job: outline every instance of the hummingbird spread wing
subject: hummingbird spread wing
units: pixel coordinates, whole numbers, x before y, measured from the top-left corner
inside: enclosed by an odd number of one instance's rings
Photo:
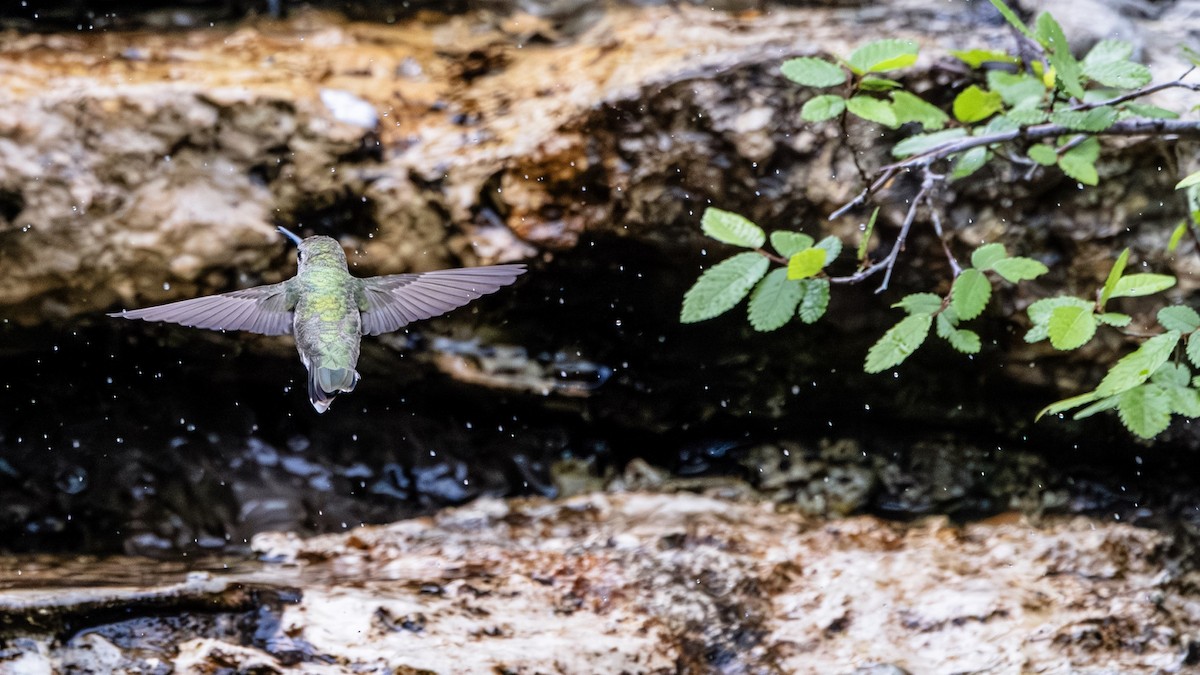
[[[388,275],[361,279],[365,299],[361,331],[365,335],[376,335],[397,330],[412,322],[444,314],[511,283],[526,270],[523,264],[502,265],[442,270],[416,274]]]
[[[215,295],[185,300],[149,308],[113,313],[107,316],[176,323],[185,326],[219,330],[241,330],[267,335],[280,335],[293,333],[293,304],[288,302],[287,281]]]

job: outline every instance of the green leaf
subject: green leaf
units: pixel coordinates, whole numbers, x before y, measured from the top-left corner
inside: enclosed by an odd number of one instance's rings
[[[985,63],[1008,63],[1015,64],[1019,63],[1019,59],[1003,51],[979,49],[973,49],[971,50],[950,50],[951,54],[962,61],[971,68],[978,68]]]
[[[743,252],[707,269],[685,295],[680,319],[682,323],[692,323],[715,317],[729,310],[744,298],[750,290],[766,273],[770,263],[766,257],[753,252]]]
[[[1086,185],[1096,185],[1098,181],[1098,174],[1094,165],[1099,153],[1099,142],[1094,136],[1087,139],[1075,147],[1063,153],[1059,160],[1059,166],[1066,175]]]
[[[1031,100],[1013,107],[1003,116],[1018,126],[1029,126],[1044,123],[1049,117],[1048,113],[1038,107],[1041,103]]]
[[[969,124],[983,120],[1001,110],[1004,105],[1000,94],[982,89],[977,85],[971,85],[957,95],[952,106],[954,117],[961,122]]]
[[[987,73],[987,80],[988,88],[1000,95],[1004,103],[1010,106],[1027,105],[1036,105],[1040,104],[1047,90],[1041,80],[1026,73],[1011,73],[1000,70],[992,70]]]
[[[1027,310],[1030,320],[1035,324],[1044,324],[1048,322],[1054,310],[1060,307],[1073,306],[1090,311],[1094,303],[1084,299],[1072,296],[1059,296],[1051,298],[1045,298],[1032,303]]]
[[[1058,155],[1055,149],[1048,145],[1042,144],[1038,144],[1029,148],[1028,153],[1029,158],[1041,165],[1046,166],[1050,166],[1056,164],[1058,160]]]
[[[1126,391],[1143,383],[1167,361],[1180,338],[1180,332],[1170,331],[1147,339],[1138,349],[1122,358],[1111,368],[1094,392],[1099,397],[1110,396]]]
[[[1167,330],[1172,330],[1187,334],[1200,329],[1200,314],[1190,307],[1181,305],[1161,308],[1157,314],[1157,321]]]
[[[859,83],[859,89],[865,91],[888,91],[900,88],[904,85],[894,80],[883,78],[863,78]]]
[[[1191,378],[1190,370],[1184,364],[1176,364],[1167,362],[1152,374],[1150,381],[1156,384],[1169,387],[1174,386],[1187,387]]]
[[[893,156],[897,158],[903,158],[923,153],[932,149],[968,136],[967,130],[960,128],[956,128],[925,134],[918,134],[905,139],[896,144],[891,151]]]
[[[1173,253],[1178,247],[1181,242],[1183,237],[1188,232],[1188,223],[1186,220],[1182,220],[1173,231],[1169,240],[1167,250],[1169,253]]]
[[[1120,421],[1135,435],[1147,439],[1153,438],[1168,427],[1170,422],[1170,399],[1166,392],[1159,387],[1149,386],[1139,386],[1124,392],[1119,396],[1117,408]]]
[[[1002,0],[990,0],[993,6],[997,9],[1007,22],[1028,38],[1032,40],[1037,40],[1035,36],[1014,11],[1007,6]]]
[[[1007,258],[1008,254],[1003,244],[997,243],[990,243],[981,246],[971,253],[971,263],[973,267],[979,270],[984,271],[991,269],[996,262]]]
[[[775,330],[788,322],[796,311],[802,296],[802,291],[799,282],[787,279],[787,269],[778,268],[768,273],[757,285],[751,295],[748,310],[749,323],[755,330],[764,332]]]
[[[802,286],[803,294],[799,309],[799,314],[801,321],[807,324],[813,323],[822,317],[826,311],[830,300],[830,284],[828,280],[822,279],[807,279],[799,282]]]
[[[762,229],[751,221],[738,214],[708,206],[703,215],[701,224],[703,232],[707,235],[721,242],[746,248],[759,248],[763,246],[766,240],[766,236]]]
[[[815,248],[823,249],[827,253],[823,267],[827,266],[833,262],[841,253],[843,245],[840,239],[832,235],[824,238],[815,244]]]
[[[1152,78],[1150,70],[1142,65],[1129,61],[1133,51],[1132,44],[1123,40],[1107,39],[1101,41],[1094,46],[1082,62],[1082,71],[1084,75],[1105,86],[1127,89],[1134,89],[1149,83]]]
[[[987,161],[990,156],[990,152],[986,146],[978,146],[956,156],[951,174],[951,179],[956,180],[964,178],[972,174],[982,167]]]
[[[1101,397],[1093,391],[1058,401],[1047,406],[1038,412],[1035,418],[1035,421],[1048,414],[1054,415],[1091,402],[1096,400]]]
[[[956,328],[956,321],[951,318],[951,312],[947,311],[937,315],[937,334],[948,342],[957,351],[968,354],[974,354],[979,352],[981,348],[981,339],[974,331]]]
[[[781,65],[780,71],[785,77],[802,86],[819,87],[823,88],[843,84],[846,80],[846,72],[839,66],[822,59],[810,57],[802,57],[788,60]]]
[[[1091,416],[1097,413],[1113,409],[1118,405],[1119,399],[1118,395],[1105,398],[1082,409],[1074,414],[1073,419],[1080,420]]]
[[[917,60],[918,47],[916,43],[910,40],[886,39],[865,44],[852,52],[847,61],[852,71],[859,75],[871,72],[884,72],[910,66]]]
[[[906,317],[890,329],[870,348],[864,366],[865,373],[877,373],[900,364],[921,346],[928,334],[933,318],[927,314],[919,314]]]
[[[853,114],[865,120],[870,121],[892,128],[898,126],[896,115],[891,106],[887,101],[868,96],[854,96],[847,101],[847,109]]]
[[[808,100],[801,108],[801,119],[810,122],[820,122],[834,118],[842,114],[846,107],[846,101],[842,96],[828,94],[816,96]]]
[[[949,116],[939,108],[906,91],[893,91],[891,94],[893,111],[899,123],[915,122],[921,124],[925,130],[941,130],[949,120]]]
[[[770,241],[773,247],[782,257],[789,258],[800,251],[811,247],[814,241],[812,237],[803,233],[788,231],[773,231],[770,236]]]
[[[1191,388],[1181,387],[1170,387],[1165,389],[1170,397],[1170,404],[1172,412],[1191,418],[1200,417],[1200,391]]]
[[[1049,52],[1048,59],[1056,74],[1056,85],[1070,96],[1082,99],[1085,94],[1080,80],[1081,74],[1081,67],[1070,51],[1070,47],[1060,26],[1049,13],[1043,13],[1038,18],[1036,24],[1037,39]]]
[[[1041,262],[1025,257],[1015,257],[997,261],[992,268],[1003,278],[1010,283],[1017,283],[1021,281],[1034,279],[1048,272],[1048,268]]]
[[[1121,277],[1116,284],[1110,297],[1140,297],[1160,292],[1174,286],[1177,278],[1169,275],[1155,274],[1134,274]]]
[[[1116,327],[1124,327],[1129,325],[1132,321],[1132,317],[1126,314],[1114,312],[1107,312],[1096,316],[1097,321],[1104,324]]]
[[[876,220],[880,209],[877,206],[872,213],[860,239],[859,245],[857,251],[857,260],[861,261],[865,259],[871,235],[872,235]]]
[[[825,263],[827,254],[825,249],[813,247],[803,250],[791,256],[788,263],[787,272],[789,279],[803,279],[811,277],[821,271]]]
[[[1084,111],[1061,110],[1051,113],[1050,119],[1053,123],[1075,131],[1098,132],[1106,130],[1116,122],[1118,114],[1116,109],[1110,106],[1102,106]]]
[[[1126,267],[1130,252],[1129,248],[1125,248],[1114,264],[1109,273],[1099,299],[1099,305],[1101,309],[1105,306],[1107,302],[1111,297],[1114,290]]]
[[[940,296],[930,293],[914,293],[906,296],[898,302],[892,305],[893,308],[903,308],[909,315],[917,315],[922,314],[933,315],[941,310],[943,301]]]
[[[1096,331],[1096,319],[1092,312],[1073,306],[1058,307],[1052,312],[1048,325],[1048,333],[1052,347],[1061,350],[1073,350],[1085,344],[1092,339]]]
[[[1152,79],[1152,74],[1149,68],[1141,64],[1125,61],[1101,63],[1089,66],[1085,60],[1082,74],[1103,85],[1125,89],[1136,89],[1149,83]]]
[[[1194,335],[1190,335],[1186,343],[1185,353],[1189,361],[1195,366],[1200,368],[1200,339]]]
[[[1200,185],[1200,170],[1189,175],[1177,183],[1175,187],[1176,190],[1188,188],[1196,185]]]
[[[1131,102],[1126,102],[1123,105],[1126,110],[1138,116],[1154,119],[1179,119],[1179,113],[1156,106],[1147,104]]]
[[[962,320],[970,320],[980,315],[986,306],[991,294],[991,284],[981,271],[974,269],[965,269],[955,280],[951,289],[951,305]]]

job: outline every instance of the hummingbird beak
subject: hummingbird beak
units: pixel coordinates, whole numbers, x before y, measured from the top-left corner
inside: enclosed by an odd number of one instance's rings
[[[304,241],[298,236],[282,226],[278,226],[277,230],[298,246]]]

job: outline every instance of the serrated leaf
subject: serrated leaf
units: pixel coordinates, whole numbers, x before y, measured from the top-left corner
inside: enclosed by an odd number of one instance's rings
[[[803,295],[799,307],[799,316],[802,322],[809,324],[814,323],[825,314],[830,300],[830,284],[828,280],[822,279],[807,279],[801,281]]]
[[[1171,411],[1169,396],[1158,386],[1139,386],[1122,393],[1119,397],[1117,408],[1119,418],[1126,428],[1139,437],[1150,439],[1162,432],[1169,426]]]
[[[761,228],[741,215],[712,207],[708,207],[703,214],[701,223],[703,232],[707,235],[721,242],[745,248],[761,248],[766,240],[766,235]]]
[[[1168,387],[1174,386],[1187,387],[1191,378],[1190,370],[1184,364],[1178,364],[1167,362],[1151,375],[1150,381],[1156,384]]]
[[[926,130],[941,130],[949,120],[949,116],[939,108],[906,91],[892,91],[891,96],[893,103],[893,111],[898,122],[902,124],[912,122],[919,123]]]
[[[906,296],[896,303],[891,306],[894,308],[901,308],[911,315],[925,314],[932,315],[941,310],[943,301],[940,296],[930,293],[914,293]]]
[[[770,236],[770,241],[774,249],[784,258],[789,258],[802,250],[809,248],[813,245],[814,241],[812,237],[803,233],[788,231],[773,231]]]
[[[1010,283],[1017,283],[1021,281],[1034,279],[1048,272],[1048,268],[1043,263],[1026,257],[1012,257],[997,262],[992,266],[996,273]]]
[[[1182,220],[1173,231],[1168,243],[1167,250],[1169,253],[1173,253],[1178,247],[1181,242],[1183,237],[1188,232],[1188,223],[1186,220]]]
[[[1096,315],[1097,321],[1110,326],[1119,327],[1124,327],[1129,325],[1132,321],[1132,317],[1126,314],[1114,312],[1108,312]]]
[[[1014,64],[1019,63],[1019,59],[1003,51],[979,49],[973,49],[971,50],[950,50],[951,54],[963,62],[971,68],[978,68],[985,63],[1009,63]]]
[[[815,247],[802,250],[789,258],[787,273],[789,279],[805,279],[819,273],[825,264],[827,253],[825,249]]]
[[[1076,407],[1096,401],[1100,397],[1094,391],[1082,394],[1058,401],[1047,406],[1038,412],[1035,418],[1035,421],[1048,414],[1053,415],[1061,413]]]
[[[928,334],[933,318],[927,314],[917,314],[906,317],[890,329],[870,348],[864,366],[865,373],[877,373],[900,364],[922,345]]]
[[[1167,392],[1170,398],[1170,405],[1172,412],[1191,418],[1200,417],[1200,391],[1191,388],[1179,387],[1167,388]]]
[[[1051,298],[1045,298],[1032,303],[1027,310],[1030,320],[1035,324],[1044,324],[1048,322],[1054,310],[1060,307],[1073,306],[1090,311],[1093,306],[1093,302],[1073,296],[1059,296]]]
[[[1073,306],[1056,308],[1052,313],[1048,323],[1048,333],[1052,347],[1061,350],[1073,350],[1085,344],[1092,339],[1096,331],[1096,319],[1092,312]]]
[[[1040,124],[1048,120],[1050,114],[1038,107],[1040,103],[1032,101],[1022,103],[1012,108],[1005,113],[1004,117],[1019,127]]]
[[[1094,136],[1087,139],[1075,147],[1063,153],[1059,160],[1059,166],[1065,174],[1081,183],[1095,186],[1098,182],[1098,174],[1094,164],[1099,153],[1099,142]]]
[[[1174,276],[1158,274],[1150,274],[1134,274],[1121,277],[1116,284],[1110,297],[1140,297],[1160,292],[1174,286],[1177,280]]]
[[[992,5],[997,9],[1007,22],[1028,38],[1032,40],[1037,40],[1035,36],[1019,17],[1002,0],[990,0]]]
[[[1119,256],[1110,270],[1105,283],[1102,289],[1098,304],[1102,310],[1111,296],[1115,289],[1117,283],[1123,274],[1129,257],[1130,251],[1127,247]]]
[[[866,91],[888,91],[900,88],[904,85],[894,80],[883,78],[863,78],[859,83],[859,89]]]
[[[1036,24],[1036,39],[1047,49],[1049,62],[1055,71],[1056,85],[1066,93],[1079,99],[1083,98],[1084,92],[1081,82],[1081,67],[1071,52],[1069,44],[1060,26],[1049,13],[1043,13],[1038,18]]]
[[[927,151],[958,139],[968,136],[967,130],[960,128],[956,128],[931,133],[914,135],[899,142],[892,149],[892,155],[897,158],[903,158],[923,153]]]
[[[1175,188],[1176,190],[1188,188],[1196,185],[1200,185],[1200,170],[1187,176],[1176,184]]]
[[[757,285],[751,295],[748,310],[749,323],[755,330],[763,332],[775,330],[788,322],[795,313],[803,292],[798,281],[787,279],[787,269],[778,268],[768,273]]]
[[[814,97],[805,102],[801,109],[801,119],[810,122],[820,122],[834,118],[842,114],[846,107],[846,101],[842,96],[828,94]]]
[[[979,270],[984,271],[990,270],[995,263],[1008,257],[1008,254],[1003,244],[997,243],[988,243],[977,248],[971,255],[971,263],[973,267]]]
[[[873,211],[863,231],[860,240],[856,254],[857,260],[861,261],[865,259],[869,243],[880,208],[876,207]]]
[[[1172,331],[1147,339],[1138,349],[1122,358],[1111,368],[1095,391],[1098,397],[1115,395],[1142,384],[1160,367],[1167,361],[1180,338],[1180,333]]]
[[[750,290],[766,273],[770,263],[765,257],[753,252],[743,252],[707,269],[685,295],[680,319],[682,323],[692,323],[712,318],[726,312],[740,302]]]
[[[1083,61],[1084,65],[1128,60],[1133,55],[1133,44],[1127,41],[1118,39],[1104,39],[1095,44]]]
[[[917,60],[918,48],[916,43],[910,40],[884,39],[865,44],[852,52],[847,59],[847,63],[854,72],[859,75],[871,72],[884,72],[912,65]]]
[[[841,253],[843,245],[840,239],[831,235],[824,238],[815,244],[815,248],[819,248],[826,251],[826,258],[823,267],[832,263]]]
[[[962,320],[969,320],[981,315],[991,295],[991,284],[981,271],[974,269],[966,269],[955,279],[951,289],[951,305]]]
[[[803,86],[818,87],[824,88],[843,84],[846,80],[846,74],[842,67],[822,59],[810,57],[802,57],[787,60],[780,66],[780,72],[788,79]]]
[[[961,122],[969,124],[983,120],[1001,110],[1003,106],[1003,101],[999,93],[985,90],[976,85],[970,85],[956,96],[952,105],[954,117]]]
[[[1052,123],[1077,131],[1096,132],[1104,131],[1113,125],[1117,119],[1117,110],[1110,106],[1102,106],[1084,111],[1062,110],[1051,113],[1050,118]]]
[[[1178,119],[1181,115],[1173,111],[1156,106],[1147,104],[1131,102],[1126,102],[1123,105],[1126,110],[1134,114],[1151,119]]]
[[[977,354],[981,349],[981,340],[978,334],[973,331],[966,329],[957,329],[946,338],[949,344],[956,350],[965,354]]]
[[[1161,308],[1157,314],[1157,321],[1167,330],[1173,330],[1188,334],[1200,329],[1200,313],[1189,306],[1177,305]]]
[[[1085,60],[1082,73],[1087,77],[1105,86],[1123,89],[1136,89],[1149,83],[1152,79],[1152,73],[1146,66],[1128,61],[1122,61],[1101,63],[1089,66]]]
[[[1198,368],[1200,368],[1200,339],[1194,335],[1190,335],[1186,343],[1185,353],[1189,361]]]
[[[1031,146],[1027,153],[1029,158],[1041,165],[1046,166],[1050,166],[1056,164],[1058,160],[1058,155],[1055,149],[1048,145],[1042,144]]]
[[[955,156],[953,167],[951,173],[951,179],[958,180],[969,176],[985,165],[990,156],[990,152],[986,146],[978,146]]]
[[[1047,90],[1044,84],[1037,78],[1025,73],[1011,73],[1000,70],[992,70],[987,73],[987,83],[990,90],[998,93],[1005,104],[1011,106],[1039,104],[1043,98]]]
[[[854,96],[847,101],[847,109],[853,114],[863,119],[892,128],[898,126],[897,117],[889,102],[869,96]]]

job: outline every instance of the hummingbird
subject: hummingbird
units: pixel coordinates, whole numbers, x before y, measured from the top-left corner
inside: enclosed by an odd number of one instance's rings
[[[325,412],[339,393],[352,391],[361,377],[356,370],[362,336],[393,332],[413,322],[441,315],[514,282],[526,269],[521,263],[358,278],[350,274],[345,253],[338,241],[327,236],[300,237],[281,226],[277,229],[297,246],[298,268],[295,276],[283,282],[175,302],[158,306],[107,314],[111,317],[168,322],[185,326],[217,330],[238,330],[267,335],[293,334],[299,356],[308,373],[308,399],[319,414]]]

